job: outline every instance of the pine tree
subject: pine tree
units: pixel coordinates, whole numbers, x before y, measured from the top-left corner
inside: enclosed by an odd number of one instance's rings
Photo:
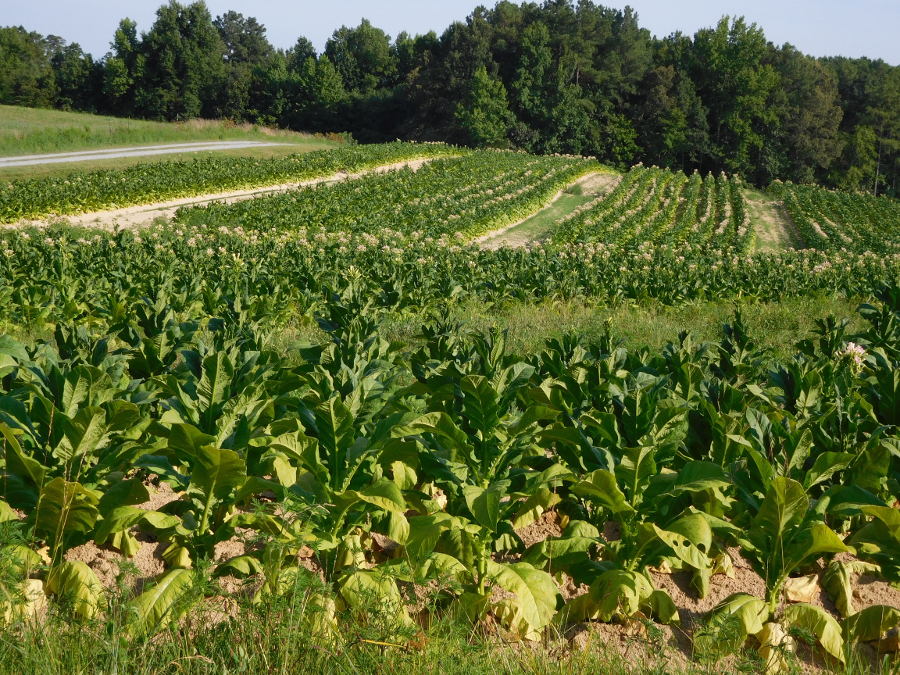
[[[481,66],[475,71],[469,96],[458,105],[456,116],[462,126],[469,134],[475,147],[506,147],[510,115],[507,98],[507,91],[501,81],[489,75],[485,66]]]

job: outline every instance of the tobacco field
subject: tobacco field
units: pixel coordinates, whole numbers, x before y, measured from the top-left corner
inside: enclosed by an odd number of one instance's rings
[[[51,612],[78,626],[110,614],[110,583],[72,553],[93,545],[126,560],[152,544],[161,553],[161,572],[130,586],[121,655],[178,627],[219,588],[239,588],[256,603],[302,596],[298,620],[321,645],[339,643],[346,628],[361,620],[377,628],[377,643],[410,650],[432,618],[452,613],[511,642],[544,643],[576,624],[677,626],[689,639],[692,656],[714,661],[751,648],[764,672],[790,671],[800,645],[837,670],[896,643],[900,605],[860,602],[860,576],[900,589],[900,263],[897,202],[800,186],[772,185],[809,248],[760,254],[740,179],[634,167],[609,189],[558,221],[551,237],[520,248],[481,249],[476,238],[522,221],[587,174],[609,172],[591,159],[397,144],[307,154],[298,160],[235,161],[229,174],[207,159],[187,171],[177,163],[11,186],[0,192],[0,217],[8,221],[354,171],[425,156],[425,166],[303,188],[268,197],[182,209],[173,219],[140,229],[96,230],[57,224],[0,230],[0,534],[0,620],[7,635]],[[750,333],[739,310],[723,318],[720,339],[704,343],[683,332],[660,352],[623,348],[613,325],[593,341],[571,334],[550,338],[534,353],[516,353],[503,331],[471,332],[454,317],[462,303],[655,303],[664,306],[718,299],[766,303],[799,295],[858,298],[863,330],[830,316],[787,358],[774,359]],[[753,574],[759,586],[722,597],[709,610],[691,613],[673,599],[674,578],[701,601],[724,580]],[[382,323],[397,316],[420,321],[421,333],[408,345],[386,339]],[[278,337],[296,325],[317,325],[322,340],[283,346]]]

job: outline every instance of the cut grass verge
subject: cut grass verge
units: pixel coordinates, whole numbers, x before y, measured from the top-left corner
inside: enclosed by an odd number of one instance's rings
[[[298,145],[327,143],[336,146],[337,137],[331,141],[308,134],[273,129],[252,125],[238,125],[221,121],[194,120],[181,123],[155,122],[58,111],[26,108],[15,106],[0,106],[0,156],[10,156],[79,151],[106,148],[199,141],[234,140],[280,142]]]
[[[782,360],[797,353],[796,344],[812,335],[816,320],[830,316],[850,319],[850,333],[861,330],[865,324],[856,311],[864,300],[827,297],[803,297],[770,303],[730,302],[698,303],[674,307],[653,303],[647,305],[604,307],[581,301],[550,302],[537,304],[516,302],[498,308],[473,301],[451,308],[449,316],[471,331],[508,330],[508,346],[511,351],[530,354],[542,350],[546,340],[573,333],[583,336],[586,341],[596,341],[604,332],[608,323],[611,334],[630,350],[648,349],[656,353],[667,344],[676,340],[680,331],[685,331],[701,341],[719,341],[722,337],[722,325],[731,321],[735,310],[740,310],[751,335],[762,348],[769,349],[773,360]],[[326,343],[330,339],[309,317],[298,317],[273,336],[271,348],[287,356],[298,342]],[[427,317],[419,314],[405,317],[387,316],[381,333],[389,340],[398,340],[414,348]],[[7,332],[15,339],[32,346],[41,340],[53,340],[53,327],[28,327],[0,322],[0,334]]]

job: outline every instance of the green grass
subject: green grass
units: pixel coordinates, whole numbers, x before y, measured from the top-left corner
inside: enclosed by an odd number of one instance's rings
[[[644,622],[645,634],[628,633],[620,626],[582,623],[568,628],[549,627],[541,642],[523,643],[509,639],[488,624],[475,628],[440,586],[418,587],[424,596],[406,587],[406,601],[423,608],[408,624],[399,621],[396,614],[375,601],[338,618],[338,629],[327,628],[323,615],[309,604],[310,595],[327,591],[299,584],[280,597],[251,602],[255,588],[225,590],[203,570],[196,570],[192,591],[183,597],[185,618],[171,622],[148,640],[127,635],[132,592],[127,588],[137,571],[132,563],[120,563],[116,584],[106,590],[106,608],[98,618],[85,621],[72,618],[65,597],[52,602],[39,621],[24,621],[0,628],[0,675],[70,675],[236,675],[240,674],[307,675],[312,673],[359,675],[640,675],[763,675],[754,649],[729,652],[716,661],[694,659],[690,640],[691,626],[668,628]],[[813,670],[824,675],[900,675],[900,667],[885,660],[870,670],[863,654],[855,652],[848,664]],[[806,672],[811,660],[807,649],[796,656],[787,654],[790,675]]]
[[[675,307],[653,304],[637,306],[604,307],[578,301],[535,303],[512,303],[503,307],[493,307],[474,302],[454,308],[449,317],[462,322],[468,330],[486,331],[493,327],[508,331],[508,350],[528,354],[540,351],[546,340],[572,332],[582,336],[586,342],[596,341],[604,331],[605,322],[609,321],[612,335],[630,350],[648,349],[657,354],[668,342],[677,342],[680,330],[687,331],[698,340],[718,342],[723,338],[722,325],[730,321],[736,308],[740,310],[751,335],[761,347],[769,349],[771,360],[784,360],[797,353],[796,344],[812,335],[816,320],[831,316],[851,319],[850,332],[862,331],[866,325],[856,310],[863,300],[834,297],[801,297],[774,303],[725,302],[691,304]],[[274,337],[273,349],[286,354],[292,345],[300,341],[326,342],[328,338],[309,318],[297,321]],[[419,315],[407,317],[388,317],[381,328],[385,338],[415,345],[425,319]],[[32,335],[17,335],[17,339],[32,340]]]
[[[540,240],[552,235],[556,222],[596,198],[599,193],[597,188],[584,190],[583,183],[579,182],[567,189],[550,205],[514,227],[488,239],[483,243],[488,246],[505,242],[512,246],[521,245],[531,241]]]
[[[719,341],[723,337],[722,324],[729,321],[735,309],[740,309],[751,335],[762,347],[770,349],[773,359],[784,359],[796,353],[795,343],[810,336],[816,319],[832,315],[851,319],[851,332],[863,328],[864,322],[856,312],[859,302],[836,298],[815,298],[805,297],[774,303],[707,303],[670,307],[655,304],[644,306],[598,307],[579,302],[532,304],[514,304],[499,310],[475,303],[463,307],[457,314],[472,330],[486,330],[492,327],[509,330],[509,349],[519,352],[532,353],[541,349],[546,339],[572,332],[583,335],[587,342],[598,339],[609,320],[613,337],[622,339],[629,350],[649,349],[656,353],[668,343],[677,341],[679,332],[685,330],[701,341]],[[419,332],[419,322],[389,320],[384,329],[390,338],[408,341]]]
[[[766,192],[761,190],[748,188],[743,191],[747,202],[752,224],[756,232],[756,251],[763,253],[773,253],[790,248],[804,248],[805,246],[792,226],[781,202]]]
[[[194,120],[182,123],[154,122],[12,106],[0,106],[0,156],[10,156],[66,152],[169,143],[232,140],[276,142],[294,145],[311,145],[320,147],[324,144],[335,146],[336,142],[301,133],[270,129],[252,125],[236,125],[220,121]]]

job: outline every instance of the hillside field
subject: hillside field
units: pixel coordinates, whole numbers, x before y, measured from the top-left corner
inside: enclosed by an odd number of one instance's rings
[[[157,122],[6,105],[0,105],[0,157],[22,156],[211,141],[255,141],[280,144],[263,148],[245,149],[239,152],[226,150],[214,152],[216,156],[248,156],[260,159],[338,147],[344,139],[336,136],[332,138],[268,128],[258,125],[229,123],[225,121],[192,120],[187,122]],[[72,165],[52,164],[20,167],[0,167],[0,180],[63,176],[72,171]],[[171,161],[173,154],[156,158],[119,158],[88,161],[74,165],[77,171],[90,171],[105,169],[118,169],[154,161]],[[175,159],[188,159],[195,155],[195,151],[187,151]]]
[[[0,191],[0,672],[235,673],[243,672],[466,673],[897,673],[900,581],[900,202],[779,181],[760,192],[736,176],[676,172],[638,165],[621,174],[590,158],[395,142],[267,158],[205,157],[2,182]],[[185,206],[144,226],[75,225],[107,210],[277,184],[280,192]]]

